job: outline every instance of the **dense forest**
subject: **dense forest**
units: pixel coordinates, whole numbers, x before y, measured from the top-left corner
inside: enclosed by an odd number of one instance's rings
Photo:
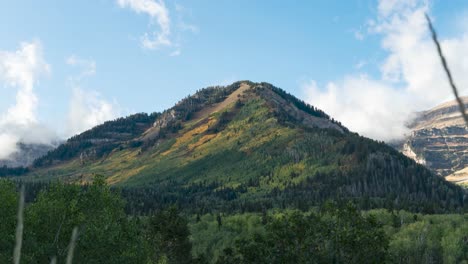
[[[25,167],[8,167],[5,165],[1,167],[0,168],[0,179],[1,177],[14,176],[18,176],[23,175],[29,172],[29,168]]]
[[[218,212],[191,214],[172,204],[142,216],[125,213],[125,201],[117,191],[113,191],[104,182],[102,177],[97,177],[91,185],[83,186],[54,183],[43,188],[35,198],[27,202],[24,214],[23,246],[21,253],[21,263],[50,263],[52,259],[62,264],[67,256],[72,230],[77,226],[78,234],[72,263],[443,263],[466,263],[468,259],[468,214],[436,215],[426,215],[391,209],[361,211],[350,202],[328,202],[306,211],[293,209],[279,210],[264,210],[259,213],[233,214]],[[0,263],[11,263],[15,241],[15,228],[17,224],[18,191],[15,183],[0,179],[0,222]]]

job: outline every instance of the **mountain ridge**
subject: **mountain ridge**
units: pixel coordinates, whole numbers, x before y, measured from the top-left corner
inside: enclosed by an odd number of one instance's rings
[[[441,179],[387,145],[365,138],[353,133],[322,111],[270,84],[241,81],[228,86],[206,88],[182,100],[173,107],[161,113],[138,114],[108,122],[74,137],[35,163],[35,168],[22,179],[29,181],[60,180],[70,182],[86,183],[92,181],[95,174],[104,175],[110,184],[132,189],[137,189],[163,203],[170,201],[190,204],[197,200],[195,207],[212,206],[245,208],[245,204],[255,200],[255,207],[275,207],[293,203],[296,207],[315,205],[331,198],[343,198],[356,199],[372,207],[388,203],[404,208],[412,207],[421,210],[449,207],[460,208],[464,203],[464,191]]]

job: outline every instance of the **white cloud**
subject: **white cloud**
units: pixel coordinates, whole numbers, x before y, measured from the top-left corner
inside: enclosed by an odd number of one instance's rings
[[[181,53],[181,45],[184,40],[183,35],[187,32],[194,34],[198,34],[200,30],[195,24],[189,23],[185,20],[187,16],[192,17],[192,11],[179,4],[174,4],[175,15],[172,19],[168,8],[167,8],[163,0],[116,0],[120,8],[128,8],[139,14],[144,14],[150,17],[149,27],[152,29],[142,35],[140,39],[142,47],[146,49],[155,50],[163,48],[168,48],[173,50],[169,53],[169,56],[179,56]]]
[[[176,50],[170,53],[170,55],[171,57],[178,56],[181,54],[181,50],[180,49],[176,49]]]
[[[118,105],[115,103],[111,103],[101,98],[101,96],[95,91],[86,91],[80,88],[76,87],[73,90],[72,98],[70,103],[67,126],[67,134],[70,136],[80,133],[104,122],[116,118],[119,114]]]
[[[77,66],[82,68],[82,72],[79,76],[80,79],[87,76],[91,76],[96,74],[96,63],[94,60],[90,59],[83,59],[75,55],[71,55],[66,59],[66,63],[71,66]]]
[[[81,68],[81,72],[76,76],[70,76],[69,79],[70,83],[69,84],[72,88],[72,95],[69,106],[69,110],[65,132],[67,137],[75,135],[102,123],[115,118],[120,115],[120,108],[116,102],[112,103],[102,98],[98,92],[93,90],[86,90],[81,87],[81,81],[86,77],[95,75],[96,71],[96,62],[93,60],[89,60],[83,59],[75,55],[72,55],[65,60],[68,65]]]
[[[401,11],[405,11],[409,9],[415,8],[420,1],[418,0],[380,0],[378,4],[378,11],[381,16],[383,16],[387,17],[393,14],[397,13]]]
[[[0,51],[0,80],[8,86],[17,89],[16,99],[16,103],[8,109],[8,112],[1,117],[0,123],[7,123],[11,122],[15,123],[26,124],[37,122],[35,111],[38,103],[38,99],[33,90],[33,87],[37,77],[42,74],[50,71],[50,67],[43,59],[41,44],[38,41],[29,43],[23,42],[18,50],[13,52],[7,51]]]
[[[380,0],[378,7],[378,17],[368,23],[368,30],[370,34],[378,34],[382,36],[381,48],[388,53],[387,57],[381,62],[380,67],[381,74],[380,78],[372,78],[365,76],[348,76],[333,82],[320,89],[312,82],[304,85],[304,89],[308,94],[309,102],[320,107],[325,111],[351,129],[370,137],[386,141],[402,137],[406,130],[404,125],[411,117],[414,111],[428,109],[442,102],[453,98],[433,43],[429,36],[424,15],[430,8],[430,2],[422,0]],[[462,31],[457,38],[441,39],[441,44],[457,84],[461,90],[461,94],[467,95],[468,89],[468,31]]]
[[[0,115],[0,159],[6,159],[18,149],[16,147],[18,142],[31,143],[40,143],[47,144],[55,140],[55,134],[47,128],[39,123],[37,119],[37,113],[38,99],[34,91],[34,86],[38,78],[43,74],[50,72],[50,66],[44,61],[41,44],[37,41],[21,43],[19,49],[15,51],[0,51],[0,81],[11,88],[16,90],[16,100],[14,105],[10,106],[6,112]]]
[[[11,154],[16,152],[17,150],[17,143],[20,139],[18,137],[9,133],[3,132],[5,133],[0,133],[0,159],[8,159]]]
[[[143,13],[149,16],[151,20],[151,24],[157,24],[158,28],[150,32],[145,33],[142,37],[141,42],[143,47],[149,49],[157,49],[163,46],[171,46],[172,44],[170,39],[171,31],[169,12],[162,0],[157,1],[153,0],[117,0],[118,5],[122,8],[129,8],[139,14]]]
[[[404,124],[408,117],[409,111],[415,110],[405,94],[382,82],[370,79],[368,76],[363,75],[361,76],[349,76],[338,82],[331,82],[327,84],[324,91],[320,89],[314,81],[303,84],[304,91],[308,94],[306,100],[326,112],[352,130],[372,138],[382,140],[388,140],[395,139],[395,135],[401,135],[406,134],[407,130]]]

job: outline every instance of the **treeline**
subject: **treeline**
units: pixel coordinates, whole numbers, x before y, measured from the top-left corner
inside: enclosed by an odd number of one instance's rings
[[[93,184],[85,187],[56,183],[41,191],[35,200],[27,204],[24,215],[23,245],[21,255],[21,263],[50,263],[54,257],[58,263],[63,263],[67,256],[72,230],[78,227],[78,237],[74,254],[73,263],[212,263],[249,263],[256,258],[256,263],[318,263],[325,263],[331,260],[341,261],[346,259],[348,263],[374,263],[387,257],[386,252],[388,240],[380,225],[371,217],[362,216],[353,206],[331,205],[319,213],[304,214],[297,212],[281,216],[264,212],[261,225],[265,232],[259,233],[250,233],[245,237],[236,236],[236,247],[215,246],[224,254],[215,260],[210,252],[193,254],[193,245],[200,245],[200,233],[191,233],[191,225],[200,225],[204,222],[199,215],[190,225],[189,219],[195,219],[189,215],[182,215],[175,206],[169,206],[144,217],[129,217],[124,210],[125,202],[116,192],[112,192],[101,177],[97,177]],[[18,192],[12,182],[1,180],[0,185],[0,247],[0,263],[11,263],[17,220]],[[224,215],[218,214],[215,220],[220,233],[224,223]]]
[[[80,134],[72,137],[55,149],[50,151],[44,156],[39,158],[34,161],[33,166],[36,167],[48,166],[58,162],[69,160],[78,157],[83,153],[83,155],[94,158],[99,158],[109,153],[115,148],[129,144],[132,144],[131,140],[140,135],[152,125],[155,120],[160,114],[156,113],[149,114],[143,113],[139,113],[130,116],[118,118],[114,120],[106,122]]]
[[[50,263],[54,257],[57,263],[64,263],[69,249],[70,238],[74,227],[78,228],[78,237],[72,263],[192,263],[191,246],[187,220],[173,207],[155,213],[148,217],[142,218],[136,218],[127,216],[124,211],[124,200],[116,193],[111,191],[102,179],[97,179],[94,183],[86,188],[74,185],[53,184],[41,192],[33,202],[27,204],[24,214],[24,226],[21,259],[21,263]],[[18,193],[14,184],[4,180],[0,180],[0,235],[0,263],[13,263],[12,255],[15,244],[15,233],[17,222]]]
[[[468,244],[466,238],[468,227],[468,214],[434,215],[415,214],[404,211],[380,209],[359,213],[351,203],[327,203],[304,213],[294,210],[275,210],[254,214],[250,213],[229,215],[225,214],[210,214],[192,217],[191,231],[193,239],[193,255],[207,259],[212,263],[415,263],[466,263],[468,259]]]
[[[1,167],[0,168],[0,179],[1,177],[14,176],[20,176],[25,174],[29,172],[29,168],[25,167],[11,167],[3,166]]]
[[[297,211],[273,214],[263,213],[261,220],[263,231],[254,231],[244,237],[236,239],[231,247],[225,247],[221,255],[217,258],[216,263],[261,263],[347,263],[384,263],[388,257],[387,251],[389,243],[389,239],[375,218],[371,216],[365,218],[351,203],[338,205],[329,203],[321,207],[319,211],[304,213]]]
[[[89,140],[104,139],[108,139],[110,138],[122,141],[132,139],[134,136],[139,135],[145,131],[156,119],[161,114],[156,112],[151,114],[143,113],[139,113],[135,114],[125,117],[121,117],[114,120],[104,122],[104,123],[82,133],[74,136],[69,139],[68,142]]]
[[[340,188],[330,189],[328,185],[315,182],[311,180],[306,183],[290,187],[283,190],[275,188],[270,192],[262,195],[248,193],[249,184],[242,184],[236,187],[226,187],[221,184],[212,183],[208,184],[193,184],[186,186],[173,186],[166,184],[157,187],[141,188],[128,188],[122,189],[122,195],[128,200],[127,211],[137,215],[145,215],[171,204],[176,204],[190,213],[210,213],[216,211],[231,213],[260,212],[266,209],[284,209],[293,208],[303,210],[307,210],[319,205],[328,199],[351,200],[361,209],[366,210],[376,208],[386,208],[426,213],[468,212],[463,193],[456,189],[451,190],[446,188],[433,186],[434,195],[429,196],[422,192],[409,193],[402,188],[402,193],[381,193],[374,195],[370,189],[367,194],[364,190],[368,190],[365,184],[358,183]],[[317,177],[334,177],[339,175],[323,174]],[[311,191],[313,188],[320,188],[317,190]],[[250,183],[255,187],[255,182]],[[345,188],[352,190],[347,192]]]
[[[323,111],[318,108],[307,103],[282,89],[265,82],[260,83],[260,84],[263,89],[270,89],[277,94],[287,101],[293,103],[298,109],[303,111],[313,116],[321,118],[327,119],[337,124],[342,127],[343,127],[341,123],[335,120]]]

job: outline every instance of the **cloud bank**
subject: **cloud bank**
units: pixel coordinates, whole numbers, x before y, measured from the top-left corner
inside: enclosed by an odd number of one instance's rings
[[[10,106],[4,113],[0,113],[0,159],[8,159],[18,150],[18,143],[35,144],[56,144],[59,137],[55,132],[39,122],[37,116],[39,99],[34,90],[34,86],[40,77],[50,72],[50,66],[44,59],[42,47],[39,41],[23,42],[16,51],[0,51],[0,82],[16,93],[15,103]],[[82,89],[81,84],[83,79],[96,74],[96,61],[84,59],[73,55],[66,59],[67,64],[80,69],[79,74],[69,77],[68,82],[72,89],[72,96],[70,100],[65,132],[66,137],[71,136],[84,131],[108,120],[116,118],[120,113],[118,105],[104,100],[96,91]]]
[[[115,119],[119,114],[118,105],[107,101],[101,98],[100,94],[95,91],[87,91],[78,87],[75,87],[72,94],[72,98],[70,102],[66,133],[70,136],[75,135],[111,119]]]
[[[85,77],[89,77],[96,74],[96,62],[91,59],[84,59],[74,55],[72,55],[66,59],[66,63],[71,66],[77,67],[81,68],[81,72],[74,76],[69,76],[69,84],[72,88],[72,96],[70,100],[67,121],[67,125],[65,132],[67,137],[73,136],[102,123],[109,120],[114,119],[120,115],[120,108],[117,103],[113,103],[103,99],[97,91],[93,90],[88,90],[83,88],[81,82]]]
[[[380,0],[378,4],[377,18],[367,22],[367,34],[377,34],[382,36],[381,48],[388,54],[380,64],[380,78],[373,78],[364,73],[348,75],[339,80],[329,82],[323,87],[318,87],[314,80],[303,84],[308,102],[322,109],[351,129],[364,135],[379,140],[389,141],[402,138],[408,131],[405,124],[412,117],[414,112],[427,109],[448,100],[453,100],[452,94],[427,28],[424,13],[430,13],[430,2],[421,0]],[[461,94],[466,95],[468,91],[468,58],[468,30],[464,30],[456,37],[441,39],[441,45]]]
[[[0,82],[16,93],[16,99],[14,104],[9,107],[5,113],[0,114],[0,159],[8,159],[11,155],[17,151],[17,143],[21,142],[26,143],[35,143],[50,144],[55,138],[55,133],[39,123],[37,119],[37,107],[39,101],[34,91],[34,86],[39,77],[50,72],[50,67],[44,59],[41,44],[37,41],[31,42],[23,42],[16,51],[0,51]]]

